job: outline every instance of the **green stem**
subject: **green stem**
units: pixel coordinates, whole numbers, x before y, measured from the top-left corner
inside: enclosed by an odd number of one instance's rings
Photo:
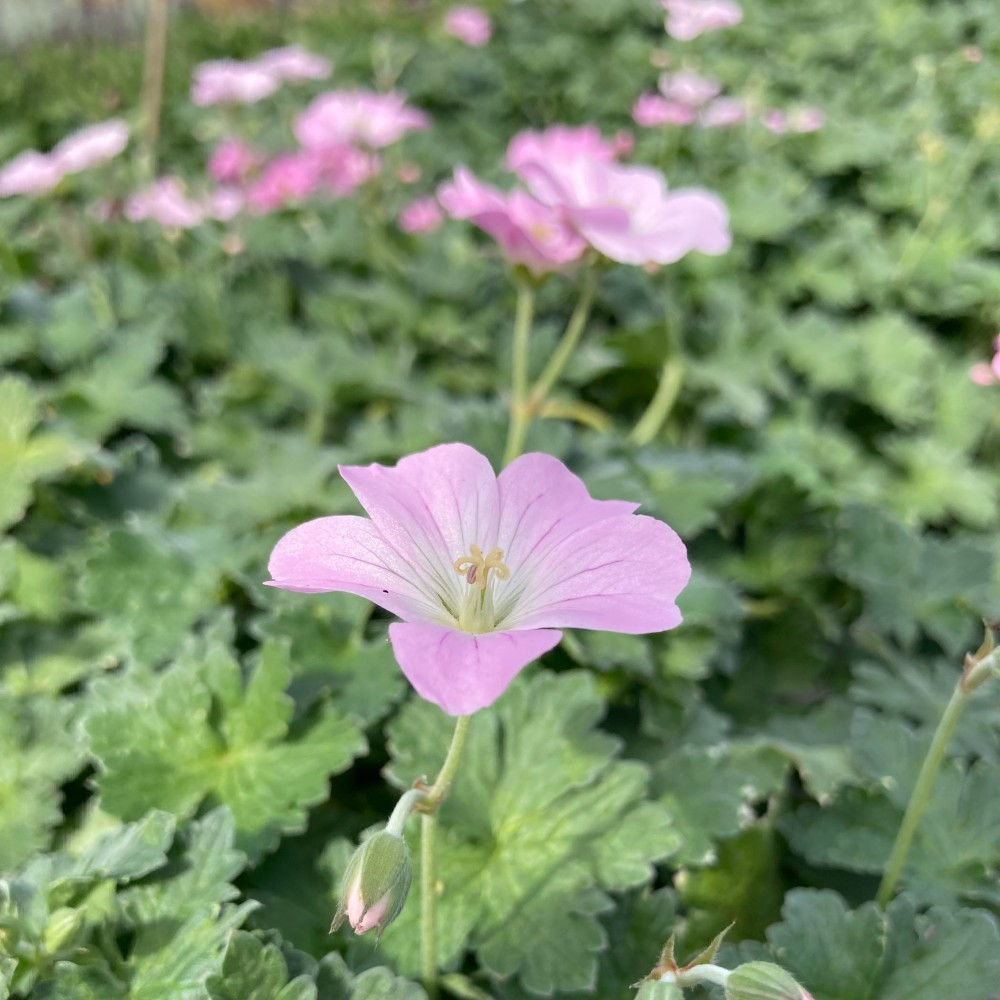
[[[679,357],[668,357],[661,370],[659,381],[656,391],[647,408],[633,429],[630,435],[631,442],[640,446],[648,444],[657,436],[676,402],[683,380],[683,365]]]
[[[456,772],[469,729],[470,716],[458,716],[445,760],[432,786],[426,792],[415,789],[404,794],[390,818],[390,825],[413,791],[417,793],[422,814],[421,819],[421,963],[423,984],[431,1000],[435,1000],[438,994],[437,940],[437,894],[436,856],[437,810],[447,793]],[[415,796],[412,804],[418,804]]]
[[[534,308],[534,294],[530,284],[522,278],[517,285],[517,299],[513,343],[511,415],[503,462],[504,466],[521,454],[530,418],[527,405],[530,334]]]
[[[544,370],[531,389],[529,407],[532,412],[545,398],[556,383],[578,344],[586,327],[596,290],[599,275],[597,269],[592,267],[587,271],[578,301],[561,339]]]
[[[673,983],[686,988],[706,984],[725,986],[731,974],[730,970],[708,963],[704,963],[673,973],[667,973],[660,977],[659,981]]]
[[[886,869],[876,897],[877,902],[883,909],[887,906],[906,863],[913,840],[921,819],[929,804],[931,794],[958,722],[973,690],[985,683],[1000,666],[999,649],[977,662],[970,660],[942,715],[918,775],[887,863]]]
[[[163,85],[166,56],[169,10],[169,0],[148,0],[142,96],[142,140],[141,155],[142,173],[149,180],[155,175],[156,154],[163,98]]]

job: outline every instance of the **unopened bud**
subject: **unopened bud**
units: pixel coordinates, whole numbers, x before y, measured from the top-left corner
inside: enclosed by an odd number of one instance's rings
[[[764,962],[752,962],[740,966],[731,972],[726,982],[725,989],[726,1000],[812,1000],[810,994],[801,987],[790,974],[778,965]]]
[[[396,834],[383,829],[363,841],[350,860],[342,882],[338,909],[331,926],[331,931],[337,930],[346,916],[355,933],[364,934],[376,927],[378,937],[397,916],[405,903],[411,883],[412,866],[408,847],[404,839]]]

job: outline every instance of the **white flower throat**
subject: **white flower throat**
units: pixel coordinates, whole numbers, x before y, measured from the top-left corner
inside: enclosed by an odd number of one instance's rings
[[[504,553],[500,548],[492,548],[485,557],[477,545],[470,545],[470,554],[455,561],[453,565],[455,571],[464,575],[468,586],[460,607],[458,617],[458,627],[466,632],[479,633],[491,631],[495,628],[496,619],[493,600],[492,576],[499,580],[508,580],[511,571],[503,561]]]

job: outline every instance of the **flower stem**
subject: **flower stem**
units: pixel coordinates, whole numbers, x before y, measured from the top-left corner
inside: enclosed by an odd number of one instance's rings
[[[531,327],[534,308],[534,294],[530,284],[521,278],[517,285],[517,299],[513,343],[511,413],[503,464],[506,465],[521,454],[530,418],[527,405],[528,383],[528,359]]]
[[[418,791],[419,799],[412,800],[422,810],[421,823],[421,961],[423,984],[431,1000],[435,1000],[438,994],[437,941],[437,894],[436,856],[437,810],[447,793],[455,774],[468,733],[471,716],[458,716],[450,745],[444,762],[431,788],[425,792],[414,789],[404,794],[390,818],[390,826],[400,810],[412,808],[403,804],[414,791]]]
[[[708,983],[721,986],[725,986],[731,974],[730,970],[709,963],[705,963],[675,972],[669,972],[660,977],[659,981],[673,983],[686,988]]]
[[[642,446],[648,444],[656,437],[676,403],[683,380],[683,365],[680,358],[668,357],[661,370],[659,381],[655,394],[641,417],[630,434],[630,442]]]
[[[597,269],[592,267],[586,273],[579,298],[562,337],[541,375],[532,387],[529,400],[529,409],[533,414],[537,407],[545,398],[554,386],[577,346],[586,327],[596,290],[599,275]]]
[[[163,97],[163,85],[166,56],[169,12],[169,0],[149,0],[148,5],[145,43],[144,72],[142,90],[142,124],[143,128],[141,152],[142,173],[148,180],[155,174],[157,146]]]
[[[968,659],[965,671],[959,681],[942,715],[918,775],[888,860],[883,878],[876,897],[877,902],[883,909],[887,906],[904,867],[917,829],[930,801],[931,794],[958,722],[973,691],[988,680],[1000,667],[1000,648],[978,660]]]

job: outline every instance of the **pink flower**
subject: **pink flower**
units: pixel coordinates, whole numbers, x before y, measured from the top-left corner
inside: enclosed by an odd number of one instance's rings
[[[484,47],[489,41],[492,34],[492,23],[488,15],[480,8],[469,5],[458,5],[450,9],[446,14],[444,24],[446,32],[472,47]]]
[[[259,214],[268,213],[292,204],[300,203],[313,194],[321,181],[321,166],[316,158],[305,153],[292,153],[279,156],[267,163],[262,169],[258,178],[247,189],[247,203],[252,210]]]
[[[205,208],[188,197],[179,180],[175,177],[167,176],[158,179],[147,188],[130,197],[126,202],[125,215],[131,221],[152,220],[167,228],[186,229],[194,227],[203,222],[206,216]]]
[[[979,363],[971,367],[969,374],[971,379],[977,384],[986,386],[1000,383],[1000,334],[994,340],[995,355],[990,363]]]
[[[279,87],[281,81],[278,77],[253,63],[227,59],[201,63],[195,69],[190,95],[192,102],[200,107],[223,103],[254,104],[275,92]]]
[[[66,137],[54,147],[51,153],[63,175],[79,172],[103,163],[119,155],[126,147],[129,137],[129,130],[125,123],[118,119],[113,119],[83,128]]]
[[[242,191],[232,187],[222,186],[209,193],[203,203],[203,210],[206,217],[225,222],[231,220],[245,208],[246,199]]]
[[[424,112],[408,106],[402,94],[391,92],[383,94],[362,90],[326,92],[313,100],[297,118],[294,125],[295,135],[302,146],[311,150],[331,146],[358,145],[372,149],[382,148],[395,142],[409,131],[425,129],[429,126],[429,118]]]
[[[814,107],[806,107],[798,110],[791,116],[790,123],[793,130],[800,133],[808,133],[821,129],[825,123],[825,115],[821,109]]]
[[[638,98],[632,108],[632,116],[637,125],[646,128],[656,128],[667,125],[689,125],[695,120],[696,113],[693,108],[685,104],[666,98],[659,94],[647,93]]]
[[[332,65],[330,61],[298,46],[294,45],[266,51],[250,64],[276,79],[282,81],[300,81],[326,79],[331,75]]]
[[[659,90],[667,98],[692,108],[698,108],[719,94],[722,88],[718,80],[687,71],[679,71],[672,74],[662,74],[659,80]]]
[[[775,134],[783,134],[787,132],[789,128],[789,122],[788,115],[784,111],[777,109],[770,109],[762,115],[761,122],[765,128]]]
[[[436,199],[431,196],[415,199],[405,206],[400,214],[398,222],[400,229],[405,232],[413,234],[433,231],[439,227],[443,217],[441,209]]]
[[[746,104],[742,99],[721,97],[709,102],[701,111],[698,122],[704,127],[727,127],[742,123],[747,119],[748,111]]]
[[[8,197],[16,195],[36,195],[44,193],[55,187],[63,177],[63,173],[55,159],[32,149],[18,155],[0,168],[0,197]]]
[[[717,30],[737,24],[742,21],[742,11],[739,5],[729,0],[662,0],[662,5],[667,12],[665,27],[668,34],[675,39],[684,41],[693,39],[705,33]]]
[[[653,168],[583,161],[548,166],[537,163],[525,167],[524,176],[533,195],[547,205],[558,206],[569,222],[589,244],[610,259],[627,264],[666,264],[674,262],[693,250],[712,255],[724,253],[731,244],[727,212],[722,202],[713,193],[695,188],[668,192],[663,176]]]
[[[380,160],[376,154],[350,146],[339,145],[312,150],[307,150],[299,154],[312,163],[316,171],[318,187],[337,197],[344,197],[378,173],[381,167]]]
[[[666,523],[634,513],[637,504],[592,499],[583,483],[554,457],[535,453],[518,458],[496,477],[487,459],[465,444],[446,444],[402,459],[394,468],[379,465],[342,467],[340,473],[370,516],[326,516],[294,528],[277,543],[269,563],[272,586],[307,593],[339,591],[363,596],[403,619],[388,628],[396,659],[419,695],[453,715],[467,715],[495,702],[520,670],[559,643],[562,628],[600,629],[633,634],[670,630],[682,621],[675,601],[691,572],[682,542]]]
[[[543,204],[523,191],[505,193],[480,181],[463,166],[455,168],[453,180],[439,187],[438,201],[452,218],[468,220],[497,240],[508,260],[524,265],[537,275],[550,272],[578,260],[586,249],[586,243],[566,222],[557,210]]]
[[[616,155],[615,144],[606,140],[595,126],[572,127],[563,125],[554,125],[542,132],[526,131],[517,134],[509,143],[506,154],[506,167],[512,172],[519,174],[524,164],[537,161],[541,162],[560,161],[583,158],[612,162]]]
[[[612,147],[615,158],[620,159],[627,157],[632,153],[635,145],[635,137],[629,130],[620,130],[612,137]]]
[[[396,175],[400,182],[407,185],[415,183],[421,178],[422,174],[420,167],[416,163],[410,162],[404,162],[397,168]]]
[[[223,140],[214,150],[208,162],[208,173],[215,180],[224,184],[234,184],[243,182],[249,173],[263,162],[263,154],[238,138],[230,137]]]

